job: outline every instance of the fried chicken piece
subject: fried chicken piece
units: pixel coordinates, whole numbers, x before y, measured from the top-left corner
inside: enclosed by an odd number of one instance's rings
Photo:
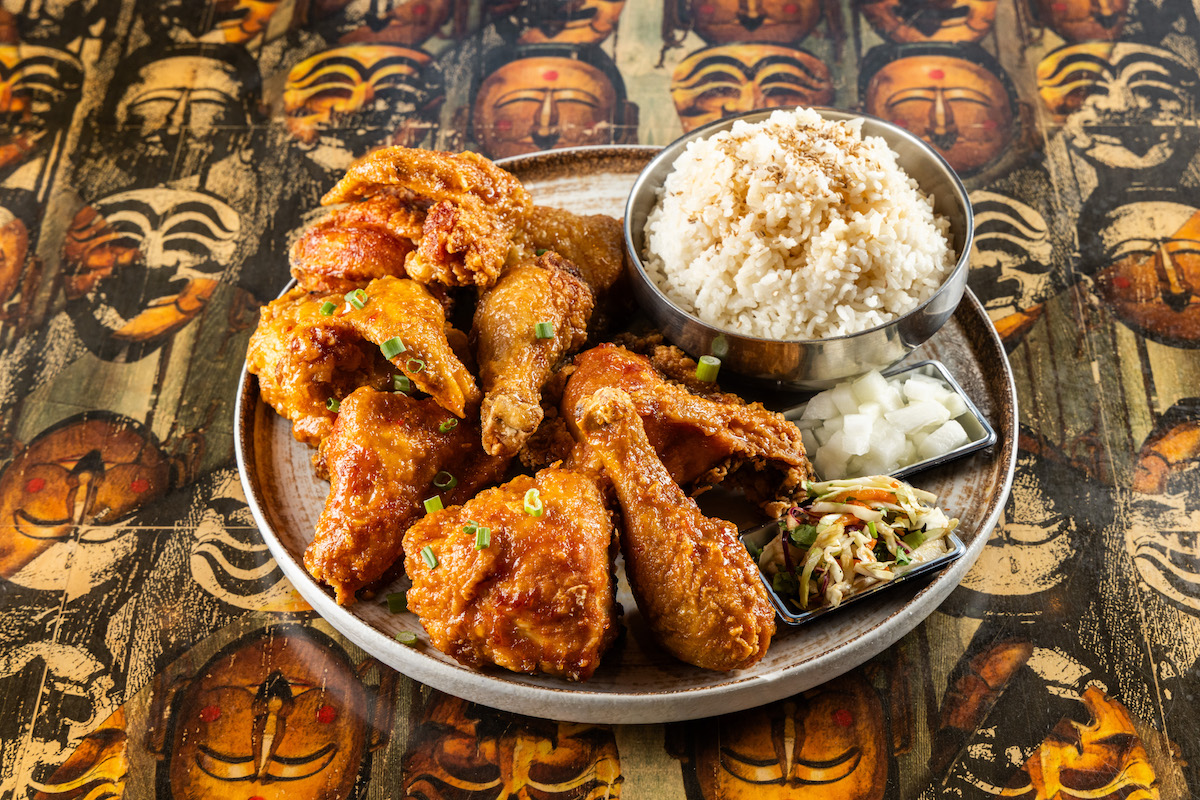
[[[601,656],[616,635],[612,560],[615,550],[614,524],[593,480],[562,468],[547,468],[534,477],[520,476],[502,486],[484,491],[463,505],[433,513],[413,525],[404,538],[406,565],[413,584],[407,595],[409,608],[418,614],[433,645],[463,663],[477,668],[492,663],[516,672],[541,673],[584,681],[595,671]],[[535,517],[524,511],[525,493],[536,487],[543,512]],[[489,543],[480,549],[468,524],[489,529]]]
[[[664,648],[688,664],[720,671],[748,668],[759,661],[766,653],[775,629],[773,612],[755,562],[739,541],[735,525],[704,516],[673,480],[648,440],[639,412],[630,396],[622,390],[605,386],[580,402],[575,419],[582,439],[603,464],[604,471],[614,485],[624,518],[620,541],[631,590],[651,630]]]
[[[619,283],[623,285],[625,273],[625,248],[623,226],[621,220],[605,215],[578,215],[562,209],[534,205],[522,222],[522,232],[519,238],[524,248],[530,251],[542,249],[556,252],[577,266],[584,279],[600,298],[608,299],[612,288]]]
[[[402,394],[361,387],[343,399],[332,430],[321,444],[320,457],[329,475],[331,489],[316,528],[316,536],[304,554],[304,564],[314,578],[334,588],[339,604],[351,604],[355,592],[383,577],[402,555],[403,534],[423,514],[423,500],[438,494],[446,506],[467,501],[477,490],[502,478],[509,459],[487,456],[479,447],[479,428],[470,418],[451,427],[445,423],[454,419],[431,398],[419,400]],[[457,482],[452,488],[441,490],[434,486],[434,478],[445,469]]]
[[[394,375],[406,374],[417,387],[431,395],[442,407],[460,417],[481,400],[475,381],[448,344],[444,313],[441,305],[421,286],[409,280],[388,277],[369,283],[364,292],[367,299],[362,310],[351,307],[341,294],[309,293],[297,286],[262,309],[260,320],[247,349],[247,369],[258,377],[261,395],[278,413],[292,421],[294,437],[314,446],[330,433],[336,414],[326,406],[331,398],[339,400],[361,385],[389,389]],[[380,351],[380,344],[398,336],[407,348],[389,364]],[[321,314],[321,307],[328,302],[338,306],[330,315]]]
[[[575,356],[575,370],[567,383],[562,406],[563,415],[576,438],[581,438],[574,412],[580,401],[606,386],[620,388],[630,395],[643,421],[648,438],[675,482],[696,490],[724,481],[744,489],[749,499],[759,504],[769,516],[778,516],[787,506],[802,499],[804,482],[814,478],[798,429],[779,414],[767,410],[759,403],[745,404],[732,394],[697,395],[680,385],[669,382],[644,357],[617,346],[604,344]]]
[[[464,285],[489,286],[494,283],[504,265],[517,230],[532,204],[530,197],[516,178],[475,152],[451,153],[389,146],[373,152],[354,162],[341,180],[321,200],[326,205],[359,199],[383,191],[403,190],[420,202],[429,204],[418,249],[407,257],[405,268],[409,276],[422,283],[438,282],[448,286]]]
[[[474,318],[472,336],[475,341],[480,380],[484,393],[482,408],[483,446],[490,455],[514,455],[542,422],[541,391],[558,361],[584,344],[593,307],[592,292],[571,263],[549,251],[534,261],[517,264],[506,269],[496,284],[481,296]],[[552,336],[540,339],[535,329],[542,323],[550,325]]]
[[[422,235],[425,213],[404,198],[392,193],[382,192],[339,209],[308,227],[293,246],[290,255],[291,273],[300,285],[310,291],[346,292],[370,280],[385,276],[406,277],[404,263],[407,256],[415,250]]]

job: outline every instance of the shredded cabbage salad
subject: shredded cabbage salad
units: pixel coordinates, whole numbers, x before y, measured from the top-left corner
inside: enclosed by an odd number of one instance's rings
[[[848,596],[879,582],[888,581],[921,563],[948,552],[946,536],[958,526],[958,519],[950,519],[935,505],[937,496],[886,475],[808,483],[806,500],[791,508],[780,518],[779,533],[757,555],[759,565],[771,581],[776,593],[805,610],[825,604],[836,607]]]

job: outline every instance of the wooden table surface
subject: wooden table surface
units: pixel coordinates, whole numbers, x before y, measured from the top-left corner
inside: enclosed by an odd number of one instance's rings
[[[1194,797],[1200,782],[1200,4],[1183,0],[876,0],[222,0],[211,4],[122,0],[5,0],[0,17],[0,798],[687,798]],[[287,246],[352,157],[389,142],[502,156],[584,144],[666,144],[685,130],[743,109],[800,104],[860,109],[901,123],[938,147],[967,183],[978,221],[970,284],[1002,336],[1016,377],[1021,421],[1020,457],[1007,511],[975,568],[941,608],[883,655],[813,691],[737,714],[672,725],[612,726],[560,723],[494,711],[430,689],[379,665],[317,617],[284,579],[248,514],[233,456],[232,402],[256,312],[287,280]],[[272,740],[256,710],[273,697],[288,709]]]

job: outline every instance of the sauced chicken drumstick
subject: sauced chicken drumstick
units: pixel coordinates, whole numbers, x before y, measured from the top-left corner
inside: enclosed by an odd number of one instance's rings
[[[464,505],[433,513],[412,526],[404,538],[406,569],[414,584],[407,594],[409,608],[417,613],[434,646],[465,664],[477,667],[493,664],[518,672],[539,672],[583,681],[592,674],[616,633],[612,564],[615,546],[613,521],[592,478],[552,466],[533,476],[519,476],[503,486],[485,490]],[[533,489],[537,500],[527,499]]]
[[[449,345],[443,307],[421,286],[407,279],[385,278],[369,283],[363,291],[363,309],[350,305],[341,294],[311,294],[297,286],[265,307],[247,351],[247,369],[258,377],[263,400],[292,422],[295,438],[315,446],[328,434],[337,415],[328,407],[361,385],[387,389],[394,375],[403,373],[419,388],[434,397],[442,407],[460,417],[481,400],[475,381]],[[405,348],[392,356],[390,365],[380,348],[396,338]],[[322,313],[327,303],[336,306],[329,314]],[[388,352],[399,346],[393,341]]]
[[[432,203],[426,213],[418,249],[406,258],[405,268],[408,275],[421,283],[439,283],[449,286],[489,286],[496,280],[511,248],[514,234],[533,203],[519,180],[483,157],[469,151],[457,154],[397,147],[379,149],[352,163],[342,180],[321,199],[325,205],[357,200],[384,191],[405,191],[421,203]]]
[[[749,499],[760,504],[769,516],[776,516],[800,497],[805,482],[814,478],[797,428],[778,414],[768,411],[760,403],[744,404],[731,394],[701,396],[665,379],[644,357],[612,344],[602,344],[575,357],[575,370],[567,382],[562,404],[563,417],[577,439],[580,434],[572,413],[580,401],[604,387],[620,388],[631,397],[645,426],[646,435],[674,480],[682,486],[701,487],[726,480],[745,489]]]
[[[313,540],[304,555],[305,566],[314,578],[333,587],[341,605],[353,602],[355,591],[380,579],[401,556],[404,531],[423,513],[423,501],[439,493],[445,506],[466,501],[480,488],[501,479],[509,459],[489,457],[479,447],[479,428],[469,419],[460,423],[431,398],[418,400],[400,393],[380,392],[364,386],[342,400],[332,431],[321,444],[320,456],[332,485]],[[438,487],[434,481],[454,486]]]
[[[598,458],[616,490],[624,518],[620,541],[630,585],[639,608],[662,646],[682,661],[705,668],[724,671],[749,667],[765,656],[774,632],[774,611],[770,604],[756,564],[738,539],[735,525],[705,516],[674,482],[648,440],[637,409],[629,395],[616,388],[603,388],[579,403],[573,419],[587,447]]]
[[[507,268],[497,283],[481,296],[474,317],[473,335],[484,397],[482,408],[483,445],[491,455],[514,455],[543,420],[542,388],[558,361],[584,344],[593,306],[592,292],[571,263],[552,252],[543,254],[534,262],[526,262]]]

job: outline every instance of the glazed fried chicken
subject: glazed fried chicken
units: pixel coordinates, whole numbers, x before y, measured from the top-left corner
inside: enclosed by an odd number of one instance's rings
[[[804,482],[814,478],[797,427],[758,403],[744,404],[733,395],[714,392],[704,397],[664,378],[646,358],[618,346],[604,344],[575,356],[575,370],[567,382],[562,405],[563,417],[577,439],[582,437],[574,411],[581,401],[604,387],[620,388],[630,396],[644,424],[646,435],[674,481],[685,487],[700,488],[724,481],[744,489],[748,498],[762,506],[767,515],[776,516],[789,505],[801,498]]]
[[[609,299],[611,289],[621,280],[625,273],[625,253],[623,227],[620,220],[606,215],[577,215],[562,209],[534,205],[522,223],[522,233],[518,238],[527,251],[547,250],[556,252],[577,266],[583,278],[602,302]]]
[[[593,307],[592,292],[572,264],[551,251],[533,261],[520,263],[506,269],[496,284],[480,296],[472,328],[484,397],[482,408],[483,445],[487,452],[494,455],[514,455],[543,421],[542,389],[557,362],[584,344]],[[538,335],[538,324],[549,325],[549,337]]]
[[[615,542],[613,522],[592,479],[561,468],[546,468],[533,477],[520,476],[502,486],[483,491],[464,505],[433,513],[411,526],[404,540],[406,569],[413,582],[408,594],[408,607],[417,613],[434,646],[468,666],[494,664],[516,672],[539,672],[581,681],[591,676],[616,633],[612,565]],[[524,509],[527,491],[536,488],[542,511],[538,517]],[[479,547],[481,541],[471,527],[488,529],[486,546]]]
[[[765,656],[774,632],[774,614],[754,561],[739,540],[733,524],[704,516],[673,480],[649,442],[638,410],[628,393],[607,386],[580,401],[573,420],[583,440],[600,461],[616,491],[622,511],[623,525],[620,541],[630,585],[638,605],[662,647],[689,664],[719,671],[748,668]]]
[[[361,310],[349,305],[341,294],[311,294],[298,286],[263,308],[260,320],[247,349],[247,368],[258,377],[262,399],[293,423],[293,434],[299,440],[315,446],[330,432],[336,415],[328,406],[330,399],[339,400],[361,385],[388,389],[394,375],[403,374],[444,408],[460,418],[481,399],[474,379],[449,346],[443,308],[422,286],[409,280],[388,277],[371,282],[364,290],[366,300]],[[407,348],[388,363],[379,346],[397,336]],[[327,302],[337,307],[328,315],[321,312]]]
[[[404,259],[415,250],[422,234],[425,213],[407,200],[393,193],[382,192],[337,210],[307,228],[292,248],[290,255],[291,275],[308,291],[346,292],[370,280],[386,276],[405,277]]]
[[[357,200],[384,191],[406,193],[419,203],[428,205],[418,249],[408,256],[404,266],[409,276],[422,283],[439,283],[449,286],[488,286],[494,283],[505,263],[514,236],[532,204],[530,197],[517,179],[482,156],[469,152],[455,154],[390,146],[373,152],[351,164],[342,180],[321,199],[326,205]]]
[[[320,457],[330,477],[331,489],[316,528],[316,536],[304,554],[305,566],[314,578],[334,588],[339,604],[353,603],[355,592],[383,577],[402,555],[404,533],[424,512],[423,500],[439,494],[445,506],[466,501],[481,488],[502,478],[509,459],[487,456],[479,446],[479,427],[469,419],[459,423],[431,398],[418,400],[399,393],[381,392],[363,386],[343,399],[331,432],[321,444]],[[439,489],[433,482],[443,469],[456,480],[453,488]]]

